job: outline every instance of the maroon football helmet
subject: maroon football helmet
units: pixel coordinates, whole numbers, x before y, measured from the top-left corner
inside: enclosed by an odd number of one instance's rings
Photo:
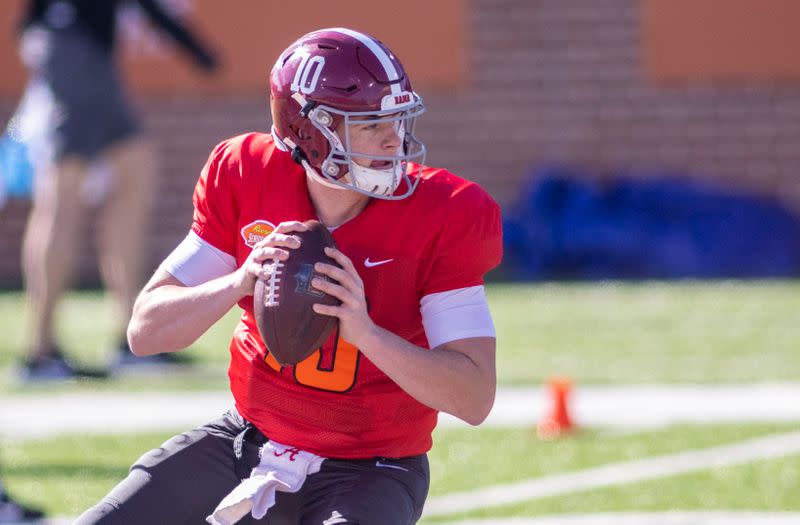
[[[309,33],[290,45],[277,60],[270,74],[270,95],[273,124],[272,133],[278,146],[290,152],[294,160],[304,166],[309,176],[329,186],[351,189],[370,196],[385,199],[402,199],[413,193],[419,178],[409,176],[409,162],[424,163],[425,147],[414,135],[415,120],[425,110],[421,98],[415,93],[400,61],[379,41],[365,34],[343,28],[330,28]],[[395,155],[373,155],[351,150],[350,144],[350,125],[363,124],[365,119],[373,123],[392,122],[402,140],[402,146]],[[357,165],[353,157],[368,159],[381,168]],[[405,183],[405,190],[396,192],[401,183]]]

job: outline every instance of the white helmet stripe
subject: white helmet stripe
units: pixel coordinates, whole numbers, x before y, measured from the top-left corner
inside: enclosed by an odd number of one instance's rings
[[[331,28],[330,30],[342,33],[358,40],[364,44],[376,57],[380,62],[390,80],[399,80],[399,75],[397,70],[385,50],[380,46],[370,37],[362,33],[343,28]],[[396,95],[401,93],[400,83],[393,83],[391,86],[392,94]]]

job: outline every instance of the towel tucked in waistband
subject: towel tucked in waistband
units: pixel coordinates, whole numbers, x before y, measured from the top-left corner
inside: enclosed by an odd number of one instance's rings
[[[245,479],[222,500],[211,515],[205,520],[212,525],[231,525],[237,522],[249,512],[256,519],[261,519],[275,503],[276,491],[297,492],[302,486],[308,475],[318,472],[325,458],[269,440],[260,449],[260,462],[252,471],[250,477]]]

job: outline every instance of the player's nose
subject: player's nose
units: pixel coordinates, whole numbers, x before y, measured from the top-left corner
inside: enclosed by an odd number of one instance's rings
[[[385,123],[384,132],[382,144],[385,149],[394,152],[402,145],[402,136],[398,126],[394,123]]]

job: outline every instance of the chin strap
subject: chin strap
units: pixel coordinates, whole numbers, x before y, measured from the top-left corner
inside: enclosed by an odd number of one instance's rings
[[[308,178],[327,187],[339,190],[345,190],[349,189],[348,184],[337,183],[323,177],[303,158],[300,163],[304,168]],[[345,174],[342,179],[349,182],[349,174]]]
[[[401,163],[396,163],[392,168],[381,170],[361,166],[350,160],[350,171],[348,175],[352,174],[353,184],[358,188],[375,194],[387,196],[393,194],[399,185],[402,167]]]
[[[313,180],[327,187],[342,190],[347,189],[346,185],[337,184],[320,175],[309,163],[300,149],[291,139],[284,140],[279,137],[274,126],[272,126],[271,133],[278,149],[290,153],[293,161],[301,165],[304,169],[308,178]],[[343,178],[348,179],[347,174]]]

